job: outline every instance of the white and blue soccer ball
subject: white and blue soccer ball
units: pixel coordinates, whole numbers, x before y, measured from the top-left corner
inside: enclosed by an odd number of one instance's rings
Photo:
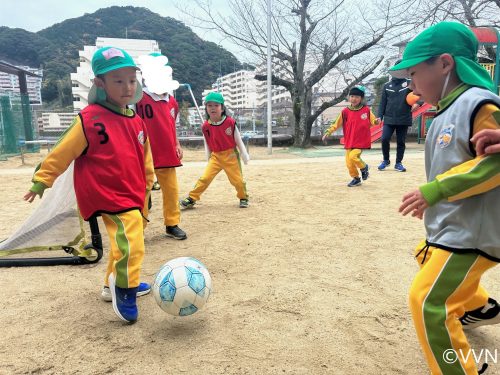
[[[202,308],[207,301],[211,293],[212,289],[211,277],[207,269],[201,262],[194,258],[190,257],[181,257],[170,260],[161,267],[155,278],[152,288],[155,299],[159,306],[168,313],[175,316],[187,316],[193,314]]]

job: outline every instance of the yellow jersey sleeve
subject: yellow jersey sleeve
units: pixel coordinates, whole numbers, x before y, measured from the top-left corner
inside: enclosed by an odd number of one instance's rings
[[[332,121],[332,123],[328,129],[326,130],[325,135],[329,136],[330,135],[342,126],[343,124],[342,114],[341,113],[333,123]]]
[[[79,116],[77,116],[70,127],[66,130],[51,151],[41,163],[33,178],[33,183],[41,183],[47,187],[51,187],[58,176],[62,174],[74,160],[84,152],[88,145],[83,129],[83,126]]]

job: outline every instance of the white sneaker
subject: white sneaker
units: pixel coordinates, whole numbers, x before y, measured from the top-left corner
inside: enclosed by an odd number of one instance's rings
[[[139,288],[138,286],[137,297],[139,297],[148,294],[151,290],[151,286],[147,283],[140,283]],[[112,301],[112,296],[110,288],[108,286],[104,286],[102,289],[101,294],[101,298],[103,301],[110,302]]]

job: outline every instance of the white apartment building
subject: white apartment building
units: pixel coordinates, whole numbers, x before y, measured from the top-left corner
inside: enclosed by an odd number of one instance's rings
[[[42,105],[41,91],[43,70],[26,66],[16,66],[16,67],[35,74],[39,75],[41,77],[33,77],[35,76],[26,75],[26,80],[30,103],[31,104]],[[4,94],[8,94],[10,96],[15,93],[18,94],[19,92],[19,80],[17,75],[0,72],[0,93]]]
[[[235,72],[219,77],[209,90],[204,90],[202,94],[203,98],[203,104],[207,94],[212,91],[216,91],[221,92],[224,97],[226,106],[231,109],[248,108],[258,107],[257,96],[257,85],[258,81],[254,79],[255,72],[247,70],[240,70]]]
[[[78,112],[43,112],[39,118],[37,119],[38,123],[38,131],[41,136],[42,134],[44,138],[51,137],[59,137],[73,122]]]
[[[130,54],[136,63],[139,56],[148,54],[154,52],[161,52],[157,41],[151,40],[130,39],[112,38],[107,38],[97,37],[95,46],[84,46],[84,51],[79,51],[80,63],[76,73],[71,73],[73,100],[73,105],[75,110],[81,110],[88,104],[87,99],[90,88],[94,77],[91,66],[92,56],[97,49],[108,46],[112,46],[124,49]]]

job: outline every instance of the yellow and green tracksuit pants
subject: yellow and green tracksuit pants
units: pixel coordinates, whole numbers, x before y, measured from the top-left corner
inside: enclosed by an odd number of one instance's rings
[[[110,251],[104,284],[108,287],[108,277],[112,272],[115,277],[115,282],[118,287],[123,288],[134,288],[140,285],[140,273],[145,251],[143,225],[143,218],[141,212],[137,209],[118,214],[102,214],[102,218],[108,234],[110,242]]]
[[[179,192],[179,191],[176,173],[176,168],[162,168],[154,170],[161,188],[163,205],[163,210],[164,226],[177,226],[180,222]]]
[[[235,150],[231,149],[219,152],[212,152],[204,172],[197,182],[193,190],[189,191],[189,197],[196,201],[200,199],[201,194],[205,191],[216,176],[221,170],[224,170],[230,182],[236,189],[238,199],[247,199],[248,197],[246,189],[246,184],[243,178],[242,170],[239,155]]]
[[[487,304],[488,293],[480,284],[480,277],[489,269],[498,264],[476,253],[456,253],[428,245],[423,240],[417,248],[415,253],[420,269],[413,281],[409,295],[409,303],[417,335],[432,374],[455,375],[470,375],[479,373],[468,342],[459,319],[467,311],[471,311]]]
[[[348,168],[349,173],[352,178],[358,177],[359,179],[359,174],[358,169],[366,168],[366,164],[361,158],[362,149],[346,149],[345,159],[347,168]]]

